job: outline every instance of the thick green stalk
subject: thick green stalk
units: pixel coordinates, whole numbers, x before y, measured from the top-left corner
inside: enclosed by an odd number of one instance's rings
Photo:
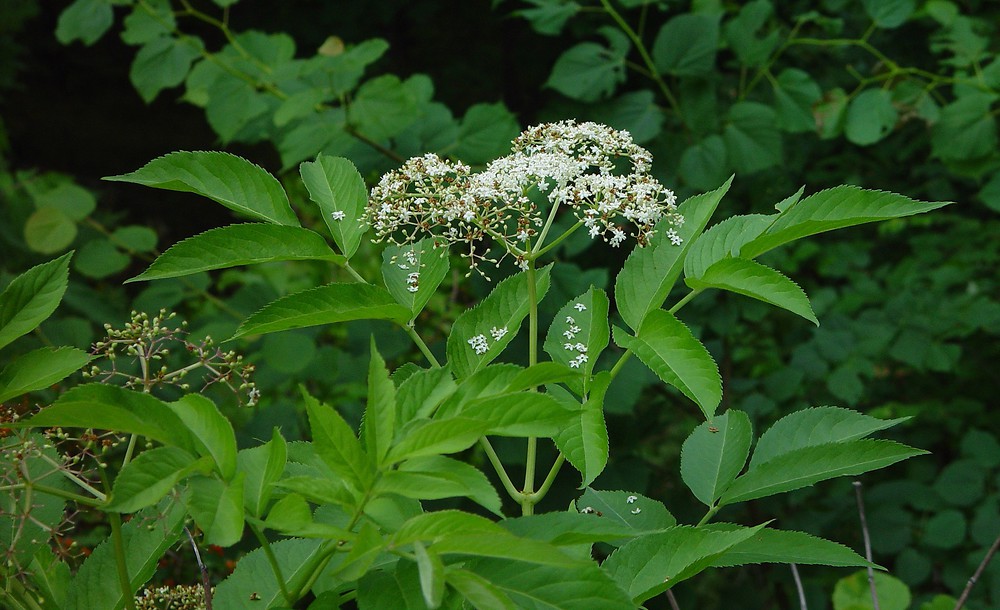
[[[440,368],[441,364],[432,353],[427,345],[415,330],[411,323],[401,325],[404,330],[432,366],[436,368]]]
[[[526,279],[528,283],[529,305],[529,366],[537,364],[538,355],[538,310],[535,263],[534,259],[529,259],[526,274]],[[527,515],[533,514],[534,499],[533,498],[534,486],[535,464],[537,456],[537,440],[534,436],[527,439],[527,444],[524,486],[522,490],[522,514]]]
[[[520,502],[522,498],[522,494],[517,490],[505,469],[495,450],[486,436],[479,438],[479,441],[492,465],[497,473],[505,489],[512,499]]]
[[[258,527],[252,524],[248,523],[251,530],[259,542],[269,563],[285,602],[288,606],[292,606],[297,600],[291,597],[287,588],[286,582],[281,570],[281,568],[271,547],[269,542]]]
[[[120,514],[113,512],[108,512],[111,529],[113,545],[115,552],[116,565],[119,581],[125,604],[126,610],[136,610],[135,602],[131,584],[128,574]]]

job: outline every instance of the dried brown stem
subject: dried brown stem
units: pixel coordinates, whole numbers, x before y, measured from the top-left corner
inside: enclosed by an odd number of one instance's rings
[[[961,610],[968,598],[972,589],[987,566],[1000,547],[1000,535],[998,535],[982,561],[968,581],[966,586],[956,604],[954,610]]]

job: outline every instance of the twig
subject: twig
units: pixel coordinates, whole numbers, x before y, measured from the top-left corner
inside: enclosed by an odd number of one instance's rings
[[[802,582],[795,563],[791,563],[789,564],[798,595],[801,610],[808,610],[807,603]]]
[[[200,570],[204,592],[205,606],[205,610],[212,610],[212,595],[209,572],[203,563],[198,546],[189,529],[185,525],[184,530],[194,551],[195,557]]]
[[[961,610],[964,604],[967,600],[970,594],[972,589],[987,566],[1000,547],[1000,536],[999,534],[974,573],[968,581],[966,586],[956,604],[954,610]]]
[[[864,507],[861,489],[862,489],[862,482],[857,480],[853,482],[855,490],[860,519],[861,524],[865,549],[865,557],[868,563],[867,570],[868,578],[873,604],[873,610],[880,610],[874,577],[874,572],[871,566],[872,562],[872,553],[869,532]]]
[[[666,592],[668,601],[669,601],[672,610],[680,610],[679,606],[673,593],[669,588]]]

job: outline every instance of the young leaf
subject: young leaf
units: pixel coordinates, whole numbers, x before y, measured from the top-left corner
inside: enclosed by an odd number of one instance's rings
[[[711,422],[705,422],[698,426],[684,442],[681,451],[681,475],[683,480],[698,500],[709,506],[715,502],[735,479],[746,463],[752,439],[751,428],[749,417],[741,411],[730,410],[723,414],[715,417]]]
[[[739,258],[726,258],[714,264],[699,278],[686,278],[686,285],[695,290],[714,288],[731,291],[785,309],[819,325],[806,294],[795,282],[779,272],[749,259]]]
[[[765,528],[758,531],[751,537],[732,547],[713,561],[713,567],[725,567],[761,563],[793,563],[803,565],[822,565],[842,567],[867,566],[868,562],[863,557],[844,545],[810,535],[803,532],[778,530]],[[729,524],[708,524],[705,528],[710,530],[729,531],[740,527]]]
[[[678,212],[685,217],[685,222],[674,230],[683,241],[680,245],[674,245],[667,234],[667,220],[662,221],[647,246],[633,249],[615,280],[615,299],[620,314],[631,329],[638,329],[649,312],[659,308],[665,300],[683,267],[685,257],[692,244],[704,228],[721,200],[728,190],[732,182],[731,176],[724,185],[713,191],[692,197],[678,207]]]
[[[46,388],[62,380],[92,360],[93,356],[79,349],[71,347],[42,347],[34,350],[18,357],[0,371],[0,403],[29,392]]]
[[[279,479],[285,468],[287,456],[287,444],[276,427],[272,434],[272,439],[263,445],[240,451],[237,456],[237,471],[245,476],[244,481],[244,506],[251,516],[261,518],[271,496],[271,485]]]
[[[211,467],[210,458],[197,459],[192,455],[175,447],[158,447],[142,452],[122,469],[115,481],[109,503],[103,507],[107,511],[124,513],[138,510],[157,503],[180,481],[195,471],[207,472]]]
[[[17,277],[0,294],[0,348],[34,329],[54,311],[60,302],[68,284],[68,268],[72,251],[54,260],[33,267]]]
[[[303,394],[313,439],[313,447],[326,465],[338,476],[349,482],[358,490],[366,489],[373,479],[374,475],[373,465],[369,456],[365,454],[361,444],[350,427],[333,407],[322,404],[303,390]]]
[[[305,162],[300,165],[300,174],[312,200],[320,209],[322,217],[341,252],[348,258],[354,255],[360,245],[361,237],[368,228],[362,218],[367,201],[367,191],[364,181],[351,161],[341,157],[332,157],[320,154],[314,162]]]
[[[386,286],[397,302],[409,309],[413,318],[421,311],[448,273],[449,261],[447,248],[435,248],[433,238],[426,238],[415,243],[401,246],[388,245],[383,252],[382,274]]]
[[[433,499],[466,496],[498,516],[502,516],[500,511],[501,503],[496,491],[482,471],[464,462],[442,456],[428,456],[408,460],[402,463],[398,470],[387,472],[380,481],[379,487],[391,492],[418,499]]]
[[[237,446],[232,424],[218,409],[212,401],[198,394],[190,394],[168,405],[187,427],[199,454],[211,456],[222,476],[228,481],[236,474],[237,454]]]
[[[122,534],[125,564],[128,570],[131,593],[135,592],[152,577],[161,558],[174,545],[181,535],[186,516],[183,504],[167,499],[157,507],[151,507],[139,513],[122,526]],[[109,537],[96,547],[77,572],[68,588],[65,610],[93,610],[97,608],[118,609],[124,608],[125,602],[118,576],[115,546]]]
[[[608,319],[609,301],[604,291],[591,286],[585,293],[571,300],[558,311],[548,331],[543,347],[554,361],[582,371],[584,381],[589,379],[599,355],[609,343],[610,333]]]
[[[128,182],[168,190],[195,193],[211,199],[232,210],[253,218],[277,224],[298,227],[299,223],[289,204],[287,196],[277,179],[262,168],[240,157],[224,152],[194,152],[178,151],[156,158],[138,170],[127,174],[105,177],[109,181]]]
[[[470,401],[462,412],[462,416],[486,422],[488,426],[487,433],[493,435],[530,437],[552,437],[574,421],[579,412],[567,408],[560,402],[545,394],[529,392],[517,392],[480,398]]]
[[[430,610],[440,607],[444,594],[445,587],[444,572],[444,566],[438,554],[432,549],[428,550],[423,544],[417,541],[414,545],[414,553],[419,571],[420,588],[425,602]]]
[[[422,610],[427,608],[421,592],[418,567],[412,562],[400,561],[395,563],[395,570],[391,566],[386,570],[371,570],[361,576],[357,588],[357,606],[359,610],[404,609]]]
[[[396,428],[396,389],[389,376],[384,360],[377,350],[373,335],[370,342],[370,350],[371,354],[368,372],[368,385],[367,402],[362,421],[360,436],[367,452],[380,466],[394,439]]]
[[[58,398],[54,403],[26,421],[15,423],[10,427],[42,427],[93,428],[135,434],[195,453],[195,444],[187,427],[168,405],[150,395],[104,384],[93,383],[73,388]]]
[[[217,586],[213,599],[213,609],[218,610],[245,610],[251,604],[258,604],[262,608],[268,608],[293,605],[294,600],[284,600],[271,564],[263,550],[258,548],[242,557],[231,575]],[[323,540],[284,539],[270,544],[275,559],[281,567],[287,590],[293,591],[305,584],[316,566],[316,561],[322,550]],[[251,595],[255,598],[254,602],[249,601]]]
[[[525,609],[568,610],[633,610],[635,606],[624,591],[614,582],[602,568],[591,562],[569,566],[535,565],[502,559],[480,559],[465,568],[485,579],[514,603],[514,607]]]
[[[126,282],[143,281],[183,276],[205,271],[244,265],[291,260],[324,260],[343,265],[346,259],[333,251],[318,233],[299,227],[258,223],[254,224],[238,224],[212,229],[179,242],[162,254],[142,273]]]
[[[391,448],[385,461],[390,464],[411,458],[451,453],[465,450],[476,442],[488,429],[489,425],[486,421],[465,417],[449,417],[449,418],[415,422],[402,432],[402,439]]]
[[[185,503],[196,524],[204,533],[205,543],[225,547],[235,544],[242,538],[244,526],[244,494],[243,475],[238,475],[229,483],[211,477],[196,477],[189,482]]]
[[[926,212],[948,205],[950,202],[920,202],[894,193],[862,189],[852,185],[843,185],[815,193],[779,214],[765,233],[741,247],[739,255],[745,258],[754,258],[767,251],[784,244],[811,235],[865,223],[908,216]]]
[[[403,324],[410,319],[410,311],[395,302],[385,289],[367,284],[353,283],[335,283],[287,295],[265,306],[245,320],[229,340],[249,335],[268,333],[352,320],[373,319],[384,319]]]
[[[911,457],[927,452],[889,441],[868,439],[809,446],[787,452],[751,468],[728,488],[719,501],[720,506],[755,499],[806,487],[821,481],[842,476],[856,475],[882,468]]]
[[[498,356],[517,333],[521,323],[529,312],[529,297],[527,273],[523,272],[501,281],[479,305],[465,312],[456,319],[447,342],[448,360],[457,378],[462,379],[482,369]],[[551,265],[536,271],[536,300],[541,301],[549,287]],[[484,349],[480,349],[477,345],[483,345]]]
[[[606,372],[601,372],[595,379],[587,399],[577,417],[557,434],[554,440],[560,451],[566,458],[583,476],[581,487],[587,487],[605,469],[609,456],[609,439],[603,411],[603,401],[611,380],[610,375]]]
[[[740,247],[762,234],[773,221],[774,217],[761,214],[750,214],[730,217],[709,228],[692,243],[684,262],[684,273],[687,278],[700,278],[714,264],[726,258],[739,255]]]
[[[295,492],[287,494],[275,503],[268,512],[266,522],[266,527],[283,533],[287,535],[293,535],[300,534],[309,528],[314,522],[311,508],[303,496]]]
[[[713,565],[716,559],[733,547],[755,535],[764,525],[751,528],[741,528],[728,531],[715,531],[710,529],[687,526],[677,526],[662,532],[649,534],[625,544],[609,556],[602,567],[632,598],[637,603],[641,603]]]
[[[810,408],[794,412],[782,418],[762,434],[756,445],[750,464],[751,469],[776,457],[797,449],[824,444],[847,442],[863,438],[873,433],[896,425],[908,419],[904,418],[884,420],[865,415],[849,409],[827,406]]]
[[[659,530],[675,526],[677,522],[663,504],[639,494],[623,491],[600,491],[587,488],[582,496],[575,502],[577,510],[584,514],[594,515],[620,525],[636,535]]]
[[[498,524],[484,517],[456,510],[442,510],[431,512],[421,513],[409,519],[397,529],[396,533],[392,535],[389,543],[397,548],[418,540],[427,543],[434,543],[454,534],[503,534],[507,533]]]
[[[615,339],[619,346],[629,349],[663,381],[676,387],[699,406],[707,419],[711,419],[721,400],[722,386],[718,367],[705,347],[684,324],[667,311],[655,309],[647,315],[635,338],[616,328]]]

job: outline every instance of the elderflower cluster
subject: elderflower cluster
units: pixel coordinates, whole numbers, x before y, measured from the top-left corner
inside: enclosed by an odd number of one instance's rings
[[[402,245],[433,235],[436,247],[462,243],[473,270],[483,261],[500,262],[487,257],[482,246],[487,239],[503,242],[505,253],[514,253],[522,267],[548,211],[555,206],[569,207],[593,238],[599,237],[616,248],[630,235],[641,245],[647,245],[657,223],[666,217],[670,225],[679,226],[684,220],[676,211],[676,196],[650,175],[651,153],[634,143],[629,133],[591,122],[579,123],[571,120],[537,125],[526,130],[514,140],[511,154],[489,163],[483,171],[473,174],[467,165],[430,154],[409,159],[397,170],[387,173],[372,190],[366,214],[379,239]],[[680,236],[671,227],[666,234],[672,243],[680,244]],[[540,209],[538,201],[547,202],[548,210]]]

